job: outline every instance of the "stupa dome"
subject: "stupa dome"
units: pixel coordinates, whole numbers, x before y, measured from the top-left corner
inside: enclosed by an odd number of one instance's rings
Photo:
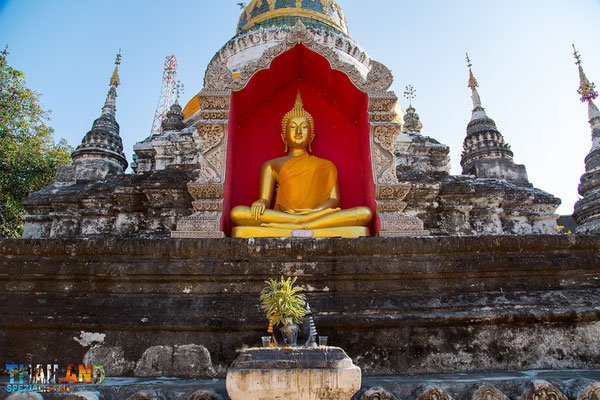
[[[299,20],[303,22],[306,27],[319,28],[326,30],[331,30],[348,35],[347,23],[340,6],[333,0],[252,0],[244,10],[239,20],[236,34],[239,35],[254,30],[276,26],[281,26],[285,25],[292,26]]]

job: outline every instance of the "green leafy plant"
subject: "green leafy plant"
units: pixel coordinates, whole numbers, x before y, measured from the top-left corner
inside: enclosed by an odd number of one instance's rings
[[[264,282],[268,285],[260,293],[261,308],[266,312],[268,319],[272,321],[273,325],[284,325],[286,317],[292,317],[295,323],[300,324],[307,310],[303,307],[305,303],[305,295],[299,292],[304,290],[300,287],[294,287],[297,277],[284,279],[282,276],[280,281],[270,279]]]

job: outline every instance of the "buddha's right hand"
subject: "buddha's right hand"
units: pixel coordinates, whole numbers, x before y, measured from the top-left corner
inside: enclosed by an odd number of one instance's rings
[[[252,204],[251,209],[251,216],[257,221],[258,221],[264,212],[267,206],[267,200],[263,199],[259,199]]]

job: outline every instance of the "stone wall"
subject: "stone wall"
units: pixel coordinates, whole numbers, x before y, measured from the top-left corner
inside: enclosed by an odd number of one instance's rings
[[[600,368],[600,349],[596,344],[600,328],[600,312],[597,308],[600,291],[600,236],[489,236],[477,237],[318,239],[162,239],[2,240],[0,248],[0,366],[8,362],[54,362],[64,365],[86,359],[109,365],[107,373],[114,376],[181,375],[181,349],[192,349],[196,362],[193,377],[222,376],[240,348],[259,345],[268,324],[258,307],[258,294],[266,278],[294,275],[307,290],[318,333],[329,336],[329,343],[344,348],[365,375],[495,370]]]

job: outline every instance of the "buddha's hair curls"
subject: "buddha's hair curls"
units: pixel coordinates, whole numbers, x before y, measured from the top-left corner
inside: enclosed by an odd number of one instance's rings
[[[281,135],[282,139],[286,145],[286,152],[287,150],[287,143],[285,139],[286,133],[286,129],[290,119],[294,117],[305,117],[309,124],[310,128],[311,136],[309,144],[309,151],[310,149],[310,144],[314,138],[315,133],[314,130],[314,120],[311,114],[306,111],[303,107],[303,103],[301,98],[300,91],[298,92],[294,107],[287,113],[284,116],[282,120],[282,126]]]

